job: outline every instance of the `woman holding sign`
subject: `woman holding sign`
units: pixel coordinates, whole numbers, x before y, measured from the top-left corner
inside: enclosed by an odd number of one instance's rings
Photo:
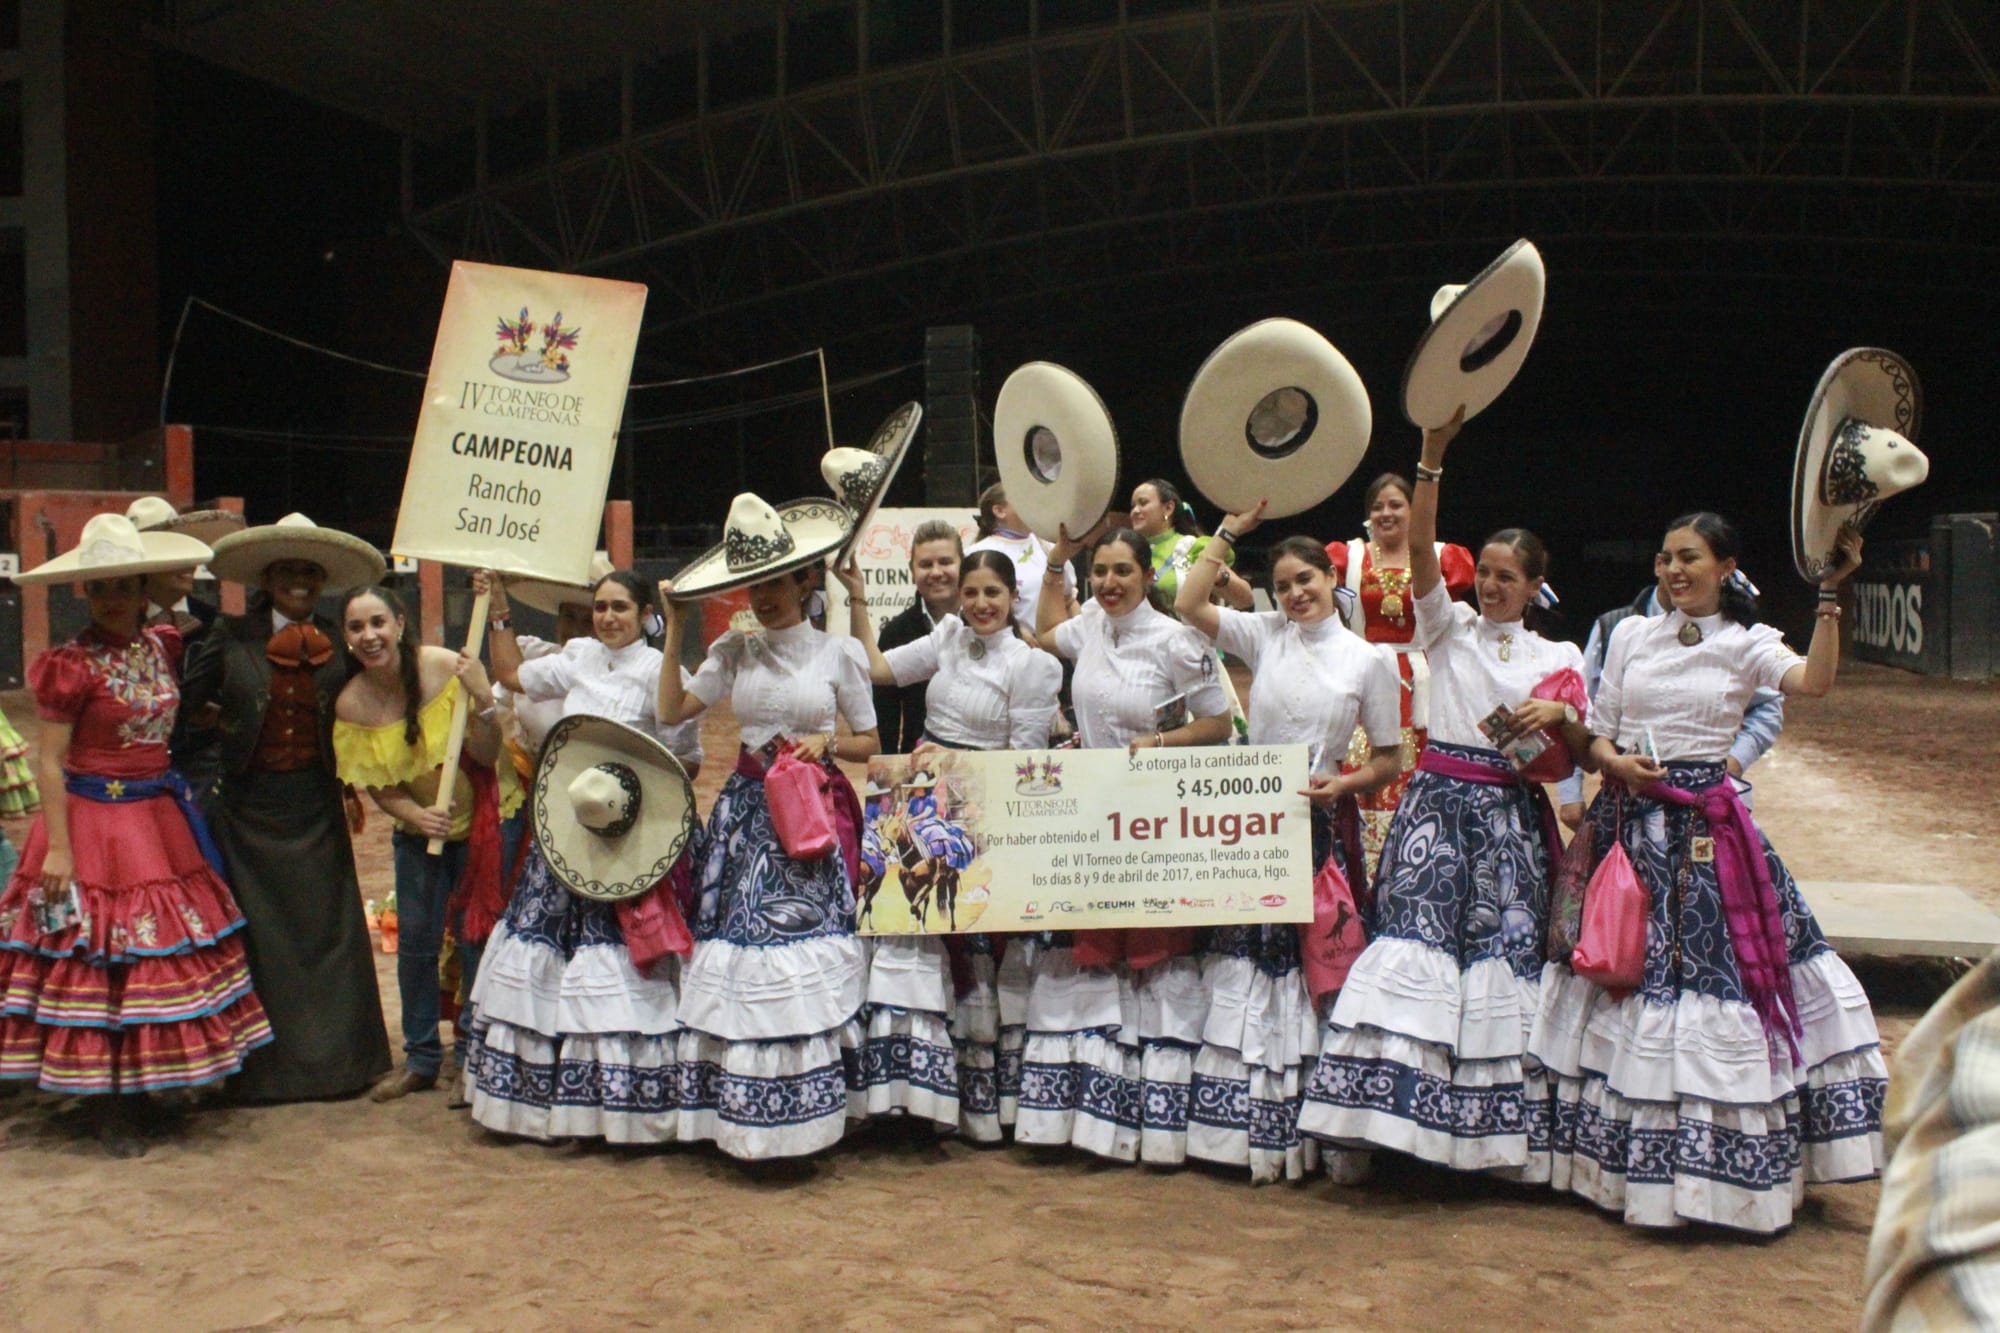
[[[1115,1160],[1176,1164],[1186,1159],[1193,1053],[1201,1044],[1207,1005],[1191,929],[1164,929],[1054,933],[1035,959],[1029,995],[1017,1141],[1036,1144],[1070,1144]],[[1220,744],[1229,734],[1228,703],[1219,682],[1216,654],[1197,632],[1180,623],[1157,602],[1149,542],[1123,527],[1098,539],[1090,560],[1093,600],[1072,616],[1061,571],[1090,543],[1063,536],[1050,555],[1038,603],[1038,638],[1047,648],[1075,662],[1074,699],[1081,742],[1087,748],[1150,748]]]
[[[1211,604],[1212,586],[1224,568],[1218,554],[1258,525],[1265,506],[1223,518],[1209,547],[1182,579],[1175,603],[1183,618],[1223,650],[1243,660],[1254,672],[1249,744],[1307,744],[1317,755],[1312,783],[1314,864],[1318,871],[1330,857],[1348,884],[1361,883],[1356,796],[1394,778],[1401,750],[1396,675],[1385,655],[1345,629],[1336,612],[1331,564],[1321,544],[1307,537],[1288,537],[1271,549],[1271,586],[1277,612],[1251,613]],[[1249,1166],[1255,1182],[1302,1177],[1318,1153],[1297,1128],[1303,1086],[1319,1044],[1316,988],[1301,969],[1299,929],[1294,925],[1224,926],[1207,932],[1201,959],[1210,1005],[1192,1084],[1188,1151],[1205,1160]],[[1338,772],[1358,720],[1372,747],[1367,764],[1346,773]]]
[[[1000,551],[984,550],[967,555],[958,574],[959,613],[942,616],[928,635],[884,652],[878,647],[867,615],[860,572],[851,560],[837,571],[849,592],[851,632],[867,651],[873,682],[907,689],[927,681],[925,745],[972,750],[1046,750],[1062,673],[1054,657],[1031,648],[1014,628],[1017,594],[1013,561]],[[975,1140],[994,1143],[1014,1120],[1019,1096],[1018,1080],[1002,1076],[1003,1068],[1018,1071],[1023,1014],[1009,1024],[997,970],[995,937],[986,933],[950,936],[963,950],[970,983],[953,1007],[951,970],[942,940],[925,935],[877,937],[871,966],[870,1002],[877,1007],[868,1033],[871,1044],[920,1039],[924,1034],[902,1031],[921,1019],[934,1046],[949,1032],[956,1049],[958,1084],[954,1123]],[[889,1108],[918,1112],[933,1098],[907,1082],[888,1086]],[[1008,955],[1016,996],[1026,983],[1022,956],[1017,949]],[[870,1113],[878,1112],[876,1090],[870,1089]],[[1003,1042],[1014,1059],[1000,1060]]]
[[[1504,1171],[1521,1180],[1547,1180],[1550,1095],[1541,1068],[1523,1055],[1538,995],[1549,884],[1562,849],[1553,811],[1541,786],[1524,778],[1504,749],[1527,737],[1583,752],[1587,735],[1572,704],[1531,696],[1549,677],[1582,664],[1575,645],[1543,639],[1523,622],[1540,589],[1546,558],[1540,539],[1518,527],[1495,532],[1479,551],[1475,580],[1479,610],[1453,603],[1433,543],[1445,451],[1463,414],[1425,434],[1411,511],[1409,551],[1416,641],[1428,653],[1432,676],[1430,742],[1391,825],[1375,883],[1368,944],[1339,993],[1300,1117],[1303,1131],[1344,1145],[1389,1147],[1455,1169]]]
[[[490,684],[480,663],[464,654],[421,645],[399,599],[388,589],[363,587],[347,593],[339,623],[349,652],[361,668],[336,698],[333,742],[340,780],[362,788],[396,824],[392,840],[400,931],[397,966],[406,1065],[377,1084],[371,1098],[384,1102],[435,1087],[443,1064],[438,956],[448,924],[459,941],[465,976],[477,977],[479,947],[504,905],[501,821],[518,809],[525,795],[511,763],[494,768],[501,751]],[[459,768],[448,784],[442,771],[454,705],[461,689],[473,695]],[[446,840],[441,856],[427,852],[432,837]],[[462,1033],[455,1058],[462,1068],[466,1052]],[[441,787],[450,793],[447,806],[437,807]]]
[[[735,497],[722,542],[659,587],[672,604],[664,653],[678,661],[691,600],[745,586],[761,630],[718,637],[688,686],[673,671],[660,672],[656,715],[667,724],[687,723],[720,699],[729,698],[740,730],[741,752],[713,807],[693,864],[695,944],[681,984],[682,1063],[703,1069],[695,1099],[682,1109],[682,1137],[711,1140],[734,1157],[760,1159],[808,1155],[840,1140],[850,1110],[850,1062],[858,1064],[867,994],[867,951],[854,933],[854,884],[860,849],[860,803],[833,760],[865,761],[880,748],[867,663],[860,643],[826,635],[803,618],[812,565],[840,547],[849,536],[853,515],[833,501],[801,500],[777,509],[749,493]],[[783,753],[817,766],[838,816],[839,845],[812,858],[790,855],[780,839],[764,784],[769,766]],[[843,718],[853,734],[837,735]]]

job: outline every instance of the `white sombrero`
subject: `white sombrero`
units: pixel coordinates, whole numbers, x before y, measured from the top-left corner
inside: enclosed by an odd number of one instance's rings
[[[1183,464],[1197,491],[1227,513],[1245,513],[1267,499],[1266,519],[1302,513],[1335,492],[1358,466],[1369,443],[1373,415],[1364,385],[1345,357],[1318,332],[1292,319],[1274,318],[1260,321],[1233,334],[1207,357],[1190,385],[1181,414],[1180,443]]]
[[[143,496],[131,502],[125,514],[140,531],[170,532],[188,536],[211,546],[220,538],[243,529],[246,523],[241,514],[223,509],[200,510],[182,514],[166,499],[156,496]]]
[[[724,541],[691,561],[675,576],[672,597],[675,601],[692,601],[726,592],[808,566],[840,548],[852,530],[852,513],[843,505],[831,499],[811,498],[789,501],[775,508],[751,492],[736,495],[724,526]]]
[[[651,734],[602,717],[578,713],[561,719],[550,731],[540,752],[531,799],[536,843],[557,880],[572,893],[601,902],[634,898],[654,887],[675,865],[693,831],[695,800],[686,772],[668,749]]]
[[[279,560],[302,560],[321,566],[328,589],[362,587],[380,582],[387,564],[374,546],[351,534],[316,525],[303,514],[292,513],[272,524],[249,528],[218,540],[210,566],[216,577],[252,586],[258,585],[267,566]]]
[[[1519,239],[1467,284],[1441,286],[1431,299],[1431,321],[1406,366],[1401,392],[1405,418],[1421,428],[1443,427],[1463,403],[1467,421],[1486,408],[1506,389],[1521,368],[1537,332],[1543,309],[1545,274],[1542,258],[1532,242]]]
[[[99,514],[86,521],[76,546],[29,570],[11,576],[17,584],[32,585],[70,581],[89,581],[196,567],[211,558],[211,550],[205,543],[184,534],[140,531],[126,515]]]
[[[1923,395],[1914,372],[1900,356],[1882,349],[1860,348],[1841,353],[1825,371],[1809,403],[1795,458],[1791,528],[1794,563],[1803,578],[1816,583],[1835,561],[1837,536],[1842,526],[1864,527],[1884,500],[1923,483],[1928,473],[1928,459],[1914,444],[1920,425]]]
[[[913,401],[901,405],[879,426],[866,448],[840,447],[831,450],[822,458],[821,473],[833,493],[853,514],[852,529],[839,554],[844,554],[872,519],[904,459],[923,415],[921,406]]]
[[[1058,541],[1065,526],[1073,539],[1081,539],[1113,505],[1119,463],[1116,435],[1105,404],[1083,379],[1062,366],[1038,361],[1022,365],[1006,377],[993,410],[996,461],[1007,500],[1033,533],[1049,541]]]
[[[615,569],[606,552],[598,551],[592,555],[589,582],[580,584],[537,578],[507,578],[505,595],[511,601],[554,616],[563,604],[591,605],[593,588]]]

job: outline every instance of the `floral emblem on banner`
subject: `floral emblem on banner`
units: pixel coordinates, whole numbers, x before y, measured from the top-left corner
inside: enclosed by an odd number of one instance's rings
[[[1016,778],[1015,789],[1018,795],[1051,795],[1062,791],[1062,765],[1051,759],[1046,758],[1039,763],[1031,759],[1016,766],[1015,771]]]
[[[578,326],[564,324],[559,310],[550,322],[539,326],[540,345],[534,346],[538,329],[528,307],[524,305],[516,317],[500,316],[495,332],[500,344],[489,364],[494,372],[504,378],[518,382],[536,384],[562,383],[569,379],[570,355],[578,346],[581,330]]]

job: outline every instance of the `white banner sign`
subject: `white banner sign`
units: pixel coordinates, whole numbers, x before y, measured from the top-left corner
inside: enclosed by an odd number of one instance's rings
[[[927,521],[940,520],[956,528],[967,545],[976,534],[976,507],[958,508],[879,508],[853,547],[867,592],[870,617],[878,633],[886,622],[911,604],[916,592],[909,565],[911,540],[917,528]],[[846,635],[849,623],[845,590],[830,573],[826,580],[828,610],[826,626],[829,632]]]
[[[646,295],[644,285],[458,261],[453,266],[415,435],[392,549],[394,554],[572,582],[588,580]]]

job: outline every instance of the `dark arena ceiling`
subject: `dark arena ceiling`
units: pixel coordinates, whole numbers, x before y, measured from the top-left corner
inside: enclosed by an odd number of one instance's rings
[[[2000,6],[1981,0],[1302,0],[1213,4],[1168,0],[860,0],[782,5],[599,0],[560,8],[412,0],[171,0],[160,23],[167,42],[403,133],[408,227],[435,254],[634,278],[650,284],[649,325],[729,354],[866,339],[890,330],[960,320],[1056,325],[1072,336],[1199,306],[1254,313],[1313,290],[1340,294],[1329,324],[1368,317],[1385,289],[1429,290],[1444,273],[1469,272],[1514,235],[1533,236],[1572,297],[1583,274],[1619,282],[1619,302],[1640,310],[1685,298],[1689,279],[1752,302],[1783,293],[1947,292],[1990,313],[2000,277]]]
[[[463,258],[632,279],[650,288],[639,362],[647,380],[714,373],[824,348],[842,432],[860,431],[920,388],[926,327],[969,323],[980,337],[982,412],[1008,369],[1033,358],[1064,362],[1099,388],[1117,423],[1125,480],[1175,474],[1180,398],[1199,363],[1230,331],[1273,314],[1300,318],[1332,337],[1371,390],[1375,430],[1360,476],[1407,465],[1414,438],[1396,406],[1398,378],[1440,282],[1466,280],[1516,237],[1533,238],[1549,264],[1548,308],[1528,371],[1479,426],[1454,503],[1454,529],[1527,521],[1548,531],[1582,605],[1612,604],[1646,568],[1644,538],[1614,567],[1587,553],[1626,547],[1670,506],[1741,514],[1754,569],[1782,568],[1791,458],[1805,397],[1833,354],[1857,344],[1893,347],[1921,370],[1933,472],[1923,500],[1885,513],[1879,536],[1914,535],[1935,513],[2000,505],[2000,468],[1981,416],[2000,322],[2000,2],[1973,0],[849,0],[498,4],[482,0],[160,0],[157,40],[384,128],[384,154],[402,145],[398,254],[439,286],[407,279],[370,318],[415,331],[402,362],[419,365],[447,262]],[[655,522],[712,521],[750,483],[798,494],[817,487],[818,404],[797,373],[647,396],[615,486]],[[1329,536],[1352,528],[1358,482],[1296,522]],[[408,408],[398,400],[347,425],[393,446]],[[915,503],[926,480],[905,468],[897,503]]]

